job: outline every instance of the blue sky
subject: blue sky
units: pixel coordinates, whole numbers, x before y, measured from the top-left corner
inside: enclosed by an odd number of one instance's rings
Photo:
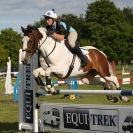
[[[66,14],[70,13],[74,14],[78,16],[82,13],[85,14],[85,10],[87,9],[87,3],[95,2],[95,0],[81,0],[83,1],[75,0],[0,0],[0,30],[11,27],[12,29],[16,31],[21,32],[20,26],[27,26],[28,24],[32,24],[36,21],[40,20],[41,17],[42,19],[42,15],[48,10],[54,8],[58,15],[60,15],[64,13]],[[120,8],[127,7],[132,7],[133,9],[133,0],[110,0],[113,1],[116,5],[116,6]]]

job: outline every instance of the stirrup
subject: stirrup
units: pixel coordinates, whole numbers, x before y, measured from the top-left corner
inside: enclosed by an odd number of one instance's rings
[[[87,64],[83,62],[81,62],[81,67],[83,67],[87,66]]]

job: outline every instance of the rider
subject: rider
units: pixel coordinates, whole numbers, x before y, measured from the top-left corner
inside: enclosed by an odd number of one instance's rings
[[[60,41],[65,40],[63,39],[67,39],[69,44],[72,49],[72,50],[81,60],[81,67],[83,67],[87,65],[87,59],[83,54],[81,50],[78,45],[76,45],[77,35],[78,37],[76,30],[72,27],[64,22],[58,19],[57,15],[54,10],[54,9],[47,11],[44,16],[47,24],[47,35],[50,36],[50,35],[54,37],[56,39]]]

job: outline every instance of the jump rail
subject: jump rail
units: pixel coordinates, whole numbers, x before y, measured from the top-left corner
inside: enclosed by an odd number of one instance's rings
[[[78,94],[96,94],[100,95],[98,94],[103,95],[107,95],[105,94],[110,95],[117,95],[128,96],[132,96],[133,94],[133,90],[65,90],[59,89],[61,90],[57,90],[57,94],[73,94],[71,93]]]

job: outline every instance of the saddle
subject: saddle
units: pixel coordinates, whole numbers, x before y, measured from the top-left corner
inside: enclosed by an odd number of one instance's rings
[[[67,39],[64,41],[64,43],[65,45],[70,52],[75,55],[75,53],[72,48],[71,48]],[[81,47],[80,46],[80,42],[78,41],[76,41],[76,45],[79,46],[84,55],[86,55],[90,52],[89,51]],[[90,45],[90,47],[91,47],[91,46]]]

